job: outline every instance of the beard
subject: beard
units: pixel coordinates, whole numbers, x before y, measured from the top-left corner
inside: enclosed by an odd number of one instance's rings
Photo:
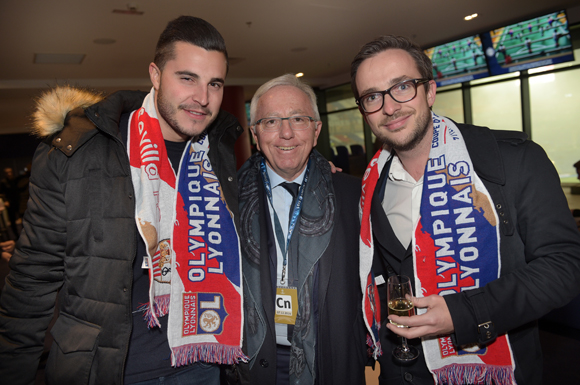
[[[181,104],[176,107],[168,100],[164,96],[162,84],[160,84],[157,93],[157,106],[159,115],[174,131],[184,136],[191,137],[200,135],[215,118],[209,109],[200,105],[195,107],[188,105]],[[180,124],[177,118],[177,114],[179,110],[195,109],[201,109],[209,119],[206,124],[202,126],[203,123],[199,122],[193,127],[188,129]]]
[[[429,129],[429,125],[431,121],[431,112],[429,108],[421,115],[417,115],[415,124],[410,135],[402,140],[397,141],[385,133],[379,131],[376,135],[379,140],[390,148],[400,152],[404,152],[412,150],[424,139]],[[389,121],[395,120],[404,115],[404,113],[394,115],[379,124],[382,125],[389,124]]]

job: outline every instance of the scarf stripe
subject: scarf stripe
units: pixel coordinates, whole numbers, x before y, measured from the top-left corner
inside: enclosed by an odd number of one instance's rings
[[[360,267],[359,271],[361,284],[361,289],[363,293],[363,316],[368,331],[367,344],[372,350],[372,355],[376,360],[382,354],[381,345],[379,339],[379,331],[381,323],[380,316],[380,300],[374,277],[372,270],[372,265],[374,254],[374,248],[372,234],[372,224],[370,216],[370,212],[373,193],[380,175],[380,171],[386,162],[387,156],[378,151],[369,164],[363,177],[361,191],[361,198],[359,204],[359,215],[361,218],[361,232],[359,244],[360,256]]]

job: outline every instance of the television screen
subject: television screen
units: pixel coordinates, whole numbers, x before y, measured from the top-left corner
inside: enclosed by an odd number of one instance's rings
[[[425,52],[432,62],[434,79],[436,80],[437,86],[443,86],[461,82],[465,82],[489,76],[488,70],[481,41],[479,35],[475,35],[466,38],[454,41],[425,50]]]
[[[481,34],[482,41],[491,75],[497,75],[574,60],[571,38],[565,11],[560,11],[510,25]]]

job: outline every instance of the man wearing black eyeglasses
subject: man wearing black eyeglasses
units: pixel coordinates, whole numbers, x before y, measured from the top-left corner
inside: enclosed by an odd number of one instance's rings
[[[559,184],[559,178],[544,151],[520,132],[494,131],[484,127],[459,124],[431,112],[436,93],[432,63],[421,49],[403,37],[383,36],[363,46],[351,64],[351,85],[361,113],[383,146],[370,163],[363,179],[361,206],[361,260],[372,260],[372,270],[381,301],[380,343],[382,347],[380,384],[458,384],[495,383],[540,384],[542,380],[542,363],[536,320],[553,309],[564,305],[578,294],[580,274],[580,238]],[[407,318],[392,314],[387,303],[385,281],[393,274],[412,276],[414,295]],[[396,361],[391,352],[401,342],[399,336],[409,338],[409,344],[419,351],[419,357]]]
[[[313,89],[292,75],[285,75],[268,82],[259,88],[251,102],[251,129],[259,151],[250,158],[238,172],[241,221],[242,263],[245,308],[244,323],[244,337],[249,363],[240,367],[251,384],[364,384],[364,368],[368,355],[365,347],[366,333],[361,311],[362,295],[359,277],[358,239],[359,223],[357,205],[360,194],[360,179],[339,173],[332,175],[329,163],[314,148],[322,126]]]

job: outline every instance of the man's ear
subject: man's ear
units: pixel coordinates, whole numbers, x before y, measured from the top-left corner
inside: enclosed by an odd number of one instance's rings
[[[259,152],[260,151],[261,151],[258,139],[258,137],[255,131],[256,130],[256,126],[252,126],[251,128],[250,126],[250,131],[253,137],[255,144],[256,142],[256,146]]]
[[[316,121],[316,124],[314,132],[314,141],[313,146],[314,148],[317,144],[317,140],[321,131],[322,125],[322,121]]]
[[[427,99],[429,107],[432,107],[435,101],[436,94],[436,90],[437,86],[435,81],[434,80],[430,80],[429,83],[429,90],[427,93]]]
[[[161,71],[157,66],[156,64],[152,62],[149,66],[149,71],[150,79],[155,89],[158,90],[159,88],[161,76]]]

